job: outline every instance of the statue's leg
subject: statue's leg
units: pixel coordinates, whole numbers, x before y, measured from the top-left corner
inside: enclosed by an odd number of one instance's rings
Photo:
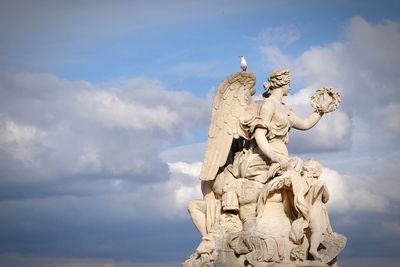
[[[189,202],[188,206],[188,210],[191,216],[193,222],[203,237],[207,234],[206,225],[206,202],[203,200],[193,200]]]
[[[240,206],[239,213],[239,215],[242,221],[243,225],[243,230],[249,230],[254,228],[256,223],[256,219],[257,213],[256,214],[257,203],[250,203]]]
[[[261,182],[244,179],[243,178],[242,187],[239,191],[239,214],[241,219],[243,223],[243,230],[249,230],[255,227],[257,214],[257,204],[258,198],[262,189],[264,185]]]
[[[321,257],[317,251],[319,246],[322,241],[323,225],[323,218],[324,220],[323,213],[323,209],[322,205],[321,196],[320,196],[313,205],[310,206],[309,214],[310,218],[309,226],[311,231],[310,244],[310,246],[309,253],[313,256],[314,260],[322,260]]]
[[[309,253],[313,256],[314,260],[317,260],[322,261],[322,259],[317,250],[322,240],[322,232],[320,231],[314,231],[316,232],[312,232],[310,239],[310,246]]]

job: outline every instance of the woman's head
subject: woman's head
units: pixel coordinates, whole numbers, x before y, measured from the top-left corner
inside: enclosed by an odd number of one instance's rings
[[[269,90],[273,90],[290,84],[290,74],[289,69],[282,69],[272,73],[268,78],[268,82],[265,82],[263,85],[264,89],[268,91]]]
[[[311,159],[308,159],[308,160],[304,162],[303,169],[303,173],[308,173],[308,175],[314,178],[318,178],[322,173],[321,165],[315,160]]]

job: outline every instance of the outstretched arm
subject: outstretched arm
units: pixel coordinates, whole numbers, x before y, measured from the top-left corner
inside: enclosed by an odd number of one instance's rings
[[[305,118],[301,118],[297,116],[293,111],[291,114],[291,115],[293,119],[293,126],[291,126],[295,129],[302,130],[308,130],[315,126],[321,118],[323,114],[324,113],[315,112],[314,110],[314,112],[309,115],[309,116]]]

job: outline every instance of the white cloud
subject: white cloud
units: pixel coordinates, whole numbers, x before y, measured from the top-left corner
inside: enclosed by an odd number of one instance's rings
[[[178,114],[167,107],[163,105],[151,106],[147,106],[138,102],[132,101],[124,101],[115,94],[105,91],[86,91],[79,95],[78,98],[79,103],[83,108],[81,112],[83,116],[92,117],[110,127],[117,127],[150,130],[155,127],[168,133],[172,133],[174,127],[176,126],[178,118]]]
[[[37,150],[39,145],[46,137],[47,133],[33,126],[23,125],[15,122],[5,117],[0,115],[0,148],[10,154],[16,159],[22,162],[24,166],[28,166],[34,164],[34,159],[37,154]]]
[[[27,142],[30,142],[37,137],[41,137],[45,136],[45,133],[32,126],[26,126],[18,124],[10,120],[5,120],[5,121],[2,126],[2,131],[0,134],[0,142],[14,142],[19,144]]]
[[[295,78],[301,77],[307,86],[320,86],[333,85],[338,83],[338,77],[342,78],[343,74],[343,70],[340,65],[345,62],[340,62],[340,59],[348,60],[345,51],[345,44],[339,43],[333,43],[323,47],[312,47],[301,55],[294,63],[292,73]]]
[[[44,227],[49,227],[48,223],[57,218],[62,219],[64,223],[70,224],[89,225],[106,221],[133,222],[138,220],[167,219],[176,221],[188,219],[187,206],[190,200],[202,198],[200,183],[198,175],[202,163],[197,162],[192,164],[180,162],[170,164],[170,177],[162,181],[140,184],[131,179],[115,179],[109,180],[105,179],[91,180],[86,178],[84,182],[78,180],[70,183],[78,183],[79,191],[75,189],[69,190],[75,195],[59,192],[55,195],[5,200],[0,201],[0,212],[6,217],[19,222],[18,227],[24,227],[24,222],[29,222],[31,226],[40,225]],[[64,190],[68,191],[69,183]],[[74,220],[79,216],[79,221]],[[40,221],[45,218],[45,222]]]
[[[321,179],[325,181],[329,191],[330,199],[328,203],[329,212],[336,213],[363,212],[382,213],[389,211],[389,199],[380,192],[373,191],[373,188],[369,188],[368,184],[364,184],[356,186],[349,181],[355,177],[347,176],[343,176],[334,170],[324,167]]]
[[[146,78],[140,77],[133,80],[129,80],[122,83],[112,84],[111,91],[121,98],[143,104],[145,103],[150,108],[163,106],[178,114],[175,127],[181,132],[175,131],[172,133],[178,134],[189,127],[201,128],[207,126],[209,118],[211,104],[209,99],[197,98],[187,91],[168,91],[161,82]],[[161,120],[164,117],[160,117]]]
[[[5,171],[14,174],[5,176],[2,181],[21,179],[28,181],[48,179],[64,179],[69,176],[89,175],[112,176],[120,175],[137,177],[138,181],[147,182],[168,178],[167,167],[157,156],[169,141],[187,137],[189,127],[203,127],[208,122],[209,100],[198,98],[188,92],[167,90],[161,82],[144,78],[109,84],[106,88],[92,85],[86,81],[71,82],[51,75],[33,74],[20,74],[0,73],[0,90],[3,96],[0,100],[0,140],[3,159],[0,163]],[[18,162],[13,162],[11,158],[30,163],[22,169]]]
[[[146,258],[146,250],[136,240],[135,236],[140,231],[148,229],[148,223],[163,221],[163,226],[182,224],[190,220],[187,210],[187,204],[192,199],[201,197],[200,181],[197,176],[201,163],[171,162],[171,169],[158,156],[170,142],[184,138],[190,127],[204,127],[209,119],[209,99],[197,98],[188,92],[167,90],[161,82],[144,78],[109,84],[103,87],[95,86],[83,81],[77,82],[66,81],[52,75],[30,74],[13,75],[1,73],[0,78],[0,155],[0,211],[3,215],[0,221],[3,230],[17,233],[38,234],[49,240],[63,239],[53,247],[62,253],[76,249],[80,255],[92,255],[93,251],[108,251],[112,253],[119,247],[128,247],[125,239],[116,241],[114,234],[121,229],[111,229],[116,225],[132,232],[128,242],[141,248],[135,255],[124,254],[134,258]],[[124,263],[113,261],[86,262],[79,259],[67,259],[63,261],[38,261],[37,266],[63,266],[125,266]],[[90,235],[89,240],[77,235],[64,243],[65,233],[79,229],[87,233],[86,229],[96,229],[97,227],[106,229],[106,233]],[[24,147],[28,160],[36,163],[26,166],[15,158],[15,151],[8,148]],[[30,258],[6,259],[0,256],[0,262],[17,262],[14,266],[33,266],[37,259]],[[113,243],[112,247],[94,242],[105,237]],[[129,262],[126,266],[147,266],[136,262]],[[56,236],[48,233],[59,227]],[[165,107],[165,111],[158,112],[156,107]],[[139,128],[135,127],[135,120],[141,123]],[[73,246],[64,250],[67,242]],[[84,246],[83,251],[78,246]]]
[[[349,191],[348,186],[345,180],[337,171],[328,168],[324,168],[320,179],[325,181],[328,188],[329,193],[330,197],[328,204],[329,211],[332,212],[343,213],[347,212],[350,208]]]
[[[171,172],[171,179],[167,183],[169,189],[173,196],[173,198],[170,198],[175,200],[174,204],[173,209],[170,209],[171,215],[182,219],[188,218],[187,207],[190,200],[195,199],[202,199],[200,181],[199,176],[201,168],[202,163],[200,162],[189,163],[181,162],[174,162],[168,164]]]
[[[185,162],[179,162],[181,161],[177,162],[171,163],[168,164],[171,172],[178,172],[189,175],[195,177],[199,177],[201,169],[202,163],[200,162],[195,162],[190,164]]]

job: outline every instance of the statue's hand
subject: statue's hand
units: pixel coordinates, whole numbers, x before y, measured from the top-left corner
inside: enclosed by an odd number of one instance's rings
[[[288,166],[289,166],[289,162],[288,159],[284,158],[286,157],[277,156],[276,158],[276,162],[279,163],[281,169],[283,170],[287,170]]]

